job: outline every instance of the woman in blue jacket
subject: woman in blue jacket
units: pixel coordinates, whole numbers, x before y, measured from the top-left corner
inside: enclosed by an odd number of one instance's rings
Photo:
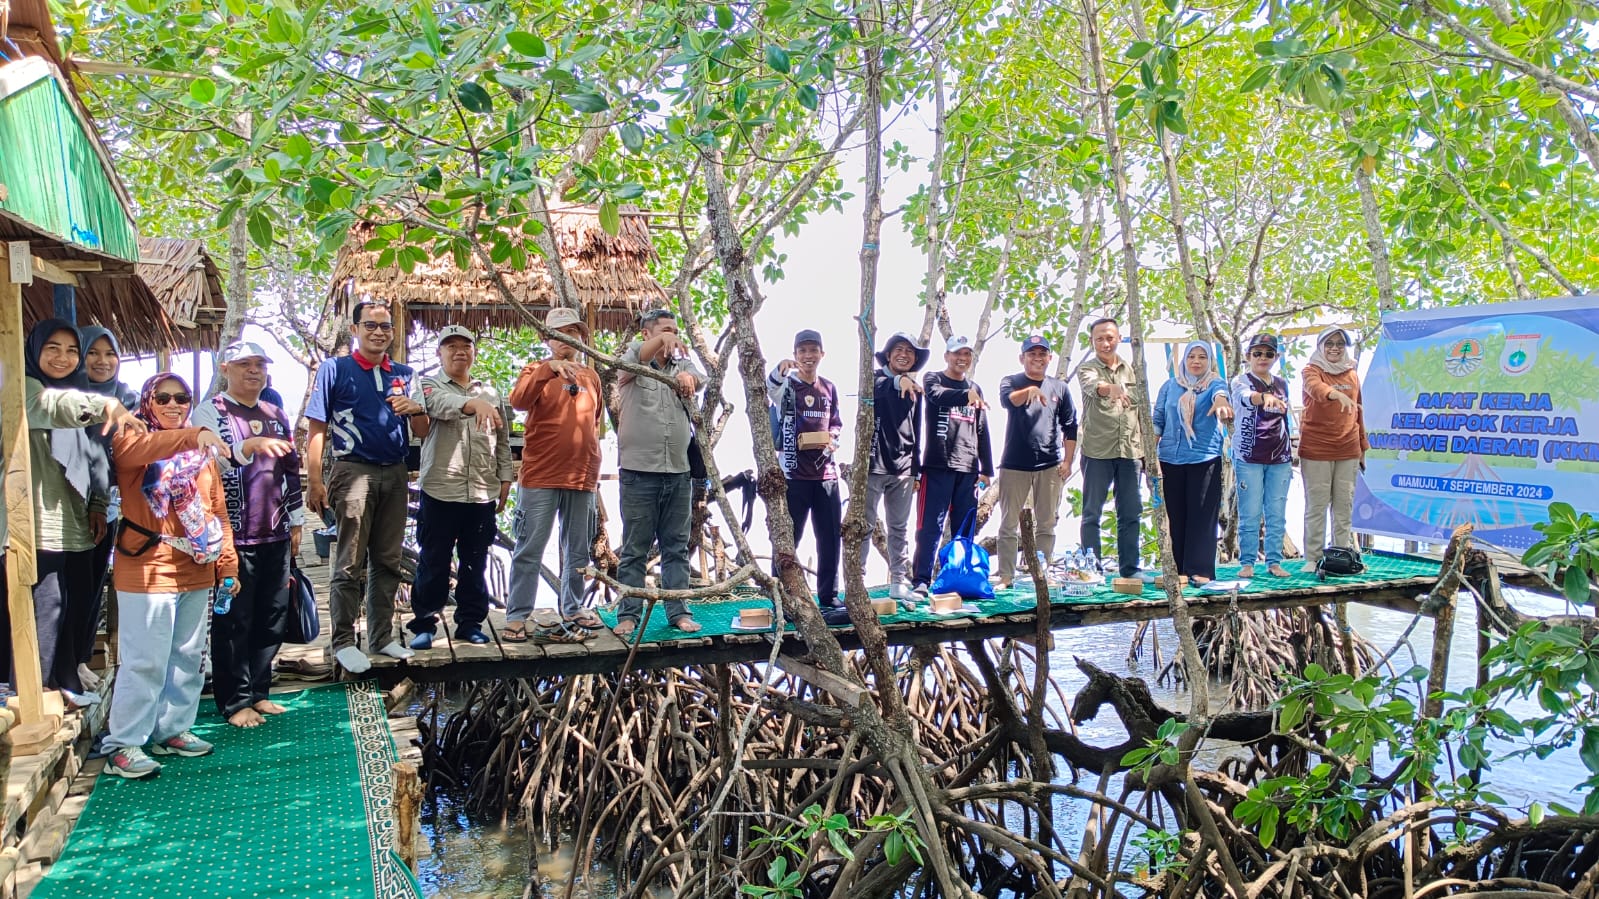
[[[1172,379],[1166,382],[1157,396],[1153,412],[1174,559],[1179,573],[1199,585],[1214,579],[1221,486],[1222,423],[1232,421],[1233,413],[1225,382],[1215,372],[1208,343],[1194,340],[1187,345]]]

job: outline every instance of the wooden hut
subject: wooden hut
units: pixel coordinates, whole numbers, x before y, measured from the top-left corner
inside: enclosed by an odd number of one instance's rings
[[[167,317],[177,342],[172,348],[181,350],[217,352],[227,307],[220,271],[201,240],[194,239],[140,237],[138,241],[140,256],[137,272],[141,280],[147,284]]]
[[[0,45],[8,49],[0,61],[0,447],[5,459],[6,513],[9,529],[9,560],[6,569],[15,679],[23,727],[14,732],[18,752],[48,744],[60,719],[52,722],[43,692],[31,589],[37,579],[28,433],[24,412],[23,343],[27,321],[53,314],[99,323],[114,330],[131,351],[151,351],[172,340],[155,297],[134,272],[140,255],[128,194],[114,172],[110,156],[67,77],[71,65],[62,56],[45,0],[10,0],[8,16],[0,14]],[[40,744],[21,735],[33,731],[45,735]]]
[[[347,317],[356,302],[369,299],[389,303],[403,334],[423,328],[433,333],[452,323],[480,331],[517,328],[526,324],[520,313],[503,299],[478,259],[464,271],[449,257],[425,261],[406,273],[396,265],[378,268],[379,250],[366,248],[378,231],[371,223],[356,224],[336,259],[329,292],[333,310]],[[561,262],[592,330],[628,333],[635,327],[639,312],[665,304],[666,294],[649,269],[658,260],[644,214],[623,212],[617,235],[602,230],[596,207],[574,206],[551,212]],[[527,253],[527,266],[518,272],[506,267],[499,270],[518,302],[542,315],[557,301],[549,270],[531,238],[517,234]]]

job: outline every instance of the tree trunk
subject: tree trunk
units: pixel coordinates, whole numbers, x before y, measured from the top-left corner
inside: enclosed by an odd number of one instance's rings
[[[1372,258],[1373,273],[1378,293],[1379,309],[1386,312],[1397,308],[1391,270],[1390,256],[1371,176],[1372,168],[1368,168],[1371,157],[1364,157],[1355,166],[1353,172],[1361,203],[1363,223],[1367,236],[1367,246]],[[1347,135],[1353,140],[1356,122],[1353,112],[1345,107],[1339,114]]]
[[[919,336],[920,346],[927,347],[944,306],[944,245],[940,205],[943,170],[947,139],[946,104],[946,90],[943,74],[942,31],[935,29],[928,39],[927,58],[932,74],[932,87],[934,107],[934,144],[928,188],[926,220],[927,244],[927,271],[924,289],[924,320]]]

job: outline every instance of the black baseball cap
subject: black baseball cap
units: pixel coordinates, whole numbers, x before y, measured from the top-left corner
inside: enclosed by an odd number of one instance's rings
[[[1052,348],[1049,343],[1042,335],[1036,334],[1031,334],[1022,341],[1020,352],[1025,353],[1035,348],[1042,348],[1052,351]]]
[[[795,336],[793,345],[796,350],[803,344],[808,343],[815,343],[820,350],[824,348],[821,334],[817,330],[811,329],[805,329],[798,332]]]
[[[1275,353],[1280,351],[1279,342],[1277,336],[1266,332],[1262,332],[1255,335],[1251,340],[1247,349],[1252,350],[1258,347],[1267,347]]]

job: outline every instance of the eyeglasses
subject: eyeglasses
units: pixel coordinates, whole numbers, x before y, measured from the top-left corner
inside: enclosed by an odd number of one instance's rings
[[[192,396],[187,393],[173,393],[158,392],[151,397],[155,405],[164,406],[172,403],[176,403],[180,405],[189,405],[192,400]]]
[[[360,323],[363,328],[368,331],[376,331],[391,332],[394,328],[393,322],[376,322],[368,320]]]
[[[1249,354],[1251,358],[1270,359],[1275,358],[1277,354],[1271,351],[1253,351]]]

